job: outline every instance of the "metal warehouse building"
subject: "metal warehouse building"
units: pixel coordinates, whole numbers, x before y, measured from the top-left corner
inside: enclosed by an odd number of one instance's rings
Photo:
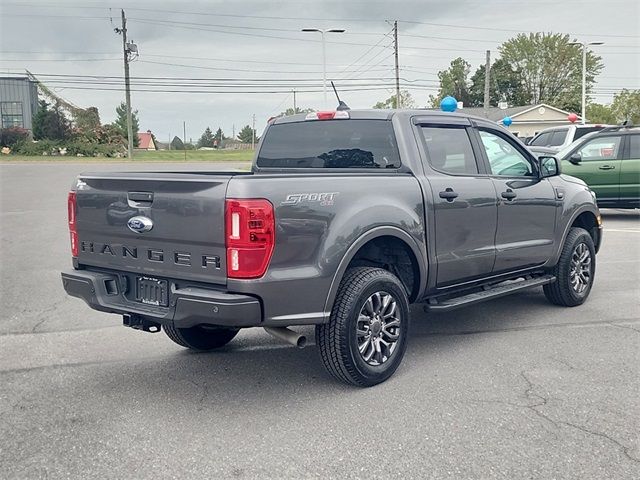
[[[38,108],[38,93],[36,83],[26,77],[0,77],[0,112],[1,120],[0,127],[3,128],[14,127],[14,126],[32,130],[32,120]]]

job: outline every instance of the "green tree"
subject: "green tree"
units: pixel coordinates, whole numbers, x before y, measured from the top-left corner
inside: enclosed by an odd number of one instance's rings
[[[171,149],[174,150],[185,150],[185,146],[183,141],[178,136],[174,136],[173,140],[170,143]]]
[[[614,95],[613,101],[611,105],[611,109],[614,114],[617,121],[621,122],[629,120],[636,125],[640,123],[640,89],[636,90],[623,89],[622,91]]]
[[[237,136],[238,140],[242,143],[252,143],[253,137],[255,133],[255,132],[254,128],[253,130],[250,125],[247,125],[241,129]],[[258,140],[257,134],[255,138],[256,143]]]
[[[76,113],[74,119],[75,125],[77,128],[84,132],[92,131],[96,129],[101,126],[100,118],[98,109],[95,107],[89,107]]]
[[[449,68],[438,72],[439,84],[439,89],[437,95],[430,95],[429,100],[432,107],[438,107],[442,99],[447,96],[452,96],[458,101],[462,101],[465,107],[471,105],[471,96],[469,90],[470,85],[469,76],[471,65],[462,58],[458,57],[451,62]]]
[[[58,102],[53,105],[48,104],[45,100],[40,100],[38,110],[34,116],[32,122],[32,128],[34,139],[39,140],[43,139],[58,140],[65,140],[69,138],[71,134],[71,126],[69,121],[64,114]]]
[[[501,57],[518,76],[523,89],[523,101],[527,103],[547,103],[566,110],[579,111],[581,99],[582,49],[581,45],[572,45],[568,34],[529,33],[519,35],[503,43],[499,48]],[[587,93],[591,90],[597,74],[603,69],[602,58],[587,51],[586,74]]]
[[[199,148],[204,147],[213,147],[214,143],[214,136],[210,128],[211,127],[206,127],[205,131],[203,133],[197,143],[197,147]]]
[[[372,107],[375,109],[393,109],[397,108],[397,95],[393,94],[392,96],[383,101],[377,103]],[[400,90],[400,103],[402,108],[415,108],[415,102],[412,97],[409,91],[405,90]]]
[[[589,123],[613,124],[617,123],[617,118],[610,105],[606,105],[595,103],[591,103],[587,105],[586,112],[586,116]]]
[[[288,116],[296,114],[305,113],[309,113],[314,112],[314,109],[310,108],[302,109],[300,107],[296,107],[295,110],[290,107],[285,110],[279,114],[278,113],[278,117],[284,116]]]
[[[219,127],[216,132],[214,136],[214,141],[215,139],[218,143],[218,145],[224,140],[228,139],[227,138],[224,134],[221,128]]]
[[[499,102],[503,101],[513,106],[525,105],[528,100],[528,96],[522,87],[519,72],[512,69],[509,63],[502,59],[498,59],[491,65],[490,76],[490,93],[489,102],[490,106],[497,106]],[[475,107],[484,106],[485,69],[485,65],[480,65],[471,78],[471,84],[469,89],[470,97],[470,106]]]
[[[127,117],[127,112],[126,105],[123,101],[119,106],[116,107],[116,111],[117,117],[113,124],[120,132],[125,139],[128,138]],[[139,133],[139,126],[138,111],[132,111],[132,120],[133,140],[133,144],[136,148],[139,144],[138,131]]]

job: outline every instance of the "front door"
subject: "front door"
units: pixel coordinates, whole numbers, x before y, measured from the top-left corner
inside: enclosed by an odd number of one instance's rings
[[[519,269],[544,263],[553,254],[556,214],[559,204],[554,189],[548,179],[539,179],[535,162],[532,156],[505,132],[488,127],[479,127],[478,133],[485,152],[487,167],[495,187],[498,199],[498,217],[497,221],[495,273]]]
[[[426,222],[433,229],[433,233],[437,272],[436,287],[445,287],[491,273],[495,257],[494,245],[497,211],[495,190],[490,178],[481,172],[482,159],[476,159],[470,137],[473,133],[467,119],[460,119],[460,125],[451,125],[452,120],[447,118],[447,124],[439,124],[434,120],[417,127],[423,148],[425,176],[424,182],[425,203],[434,207],[427,209],[427,216],[434,216]]]
[[[586,182],[595,193],[598,201],[602,203],[617,202],[620,196],[620,177],[623,147],[622,135],[614,135],[598,136],[587,141],[574,151],[570,155],[579,155],[580,163],[574,164],[566,160],[562,162],[562,172],[579,178]]]

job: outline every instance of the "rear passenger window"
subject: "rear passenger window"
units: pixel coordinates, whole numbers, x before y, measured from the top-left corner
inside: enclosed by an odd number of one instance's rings
[[[553,132],[545,132],[534,138],[530,144],[532,146],[540,146],[544,147],[548,146],[552,136]]]
[[[548,143],[548,146],[560,146],[564,144],[566,137],[568,133],[568,130],[557,130],[559,131],[554,131]]]
[[[467,131],[464,127],[445,127],[423,126],[421,129],[425,141],[429,164],[436,170],[452,174],[467,174],[471,175],[478,174],[478,168]]]
[[[603,127],[586,127],[582,128],[577,128],[574,137],[574,141],[589,133],[596,131],[602,130]]]

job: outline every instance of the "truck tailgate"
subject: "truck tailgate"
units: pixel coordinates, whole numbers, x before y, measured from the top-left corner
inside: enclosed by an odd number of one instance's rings
[[[78,177],[76,187],[77,209],[77,228],[79,239],[78,264],[138,273],[153,277],[166,277],[226,285],[226,268],[224,222],[225,196],[228,183],[235,173],[173,173],[123,173],[85,174]],[[143,217],[142,222],[130,221],[133,217]],[[139,233],[135,230],[144,230],[144,224],[151,229]]]

